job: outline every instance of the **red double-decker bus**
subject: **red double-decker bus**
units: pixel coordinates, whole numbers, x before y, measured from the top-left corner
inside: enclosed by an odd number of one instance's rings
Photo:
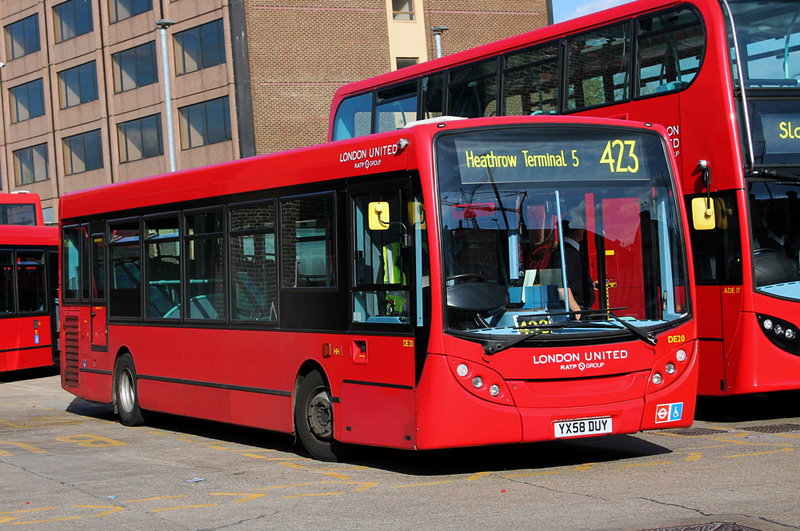
[[[2,287],[0,293],[0,372],[50,366],[58,364],[58,257],[59,233],[57,227],[44,227],[39,196],[35,194],[25,193],[0,194],[0,269],[2,273]]]
[[[700,332],[700,394],[727,395],[800,388],[800,322],[796,316],[800,301],[800,208],[800,6],[797,2],[778,0],[642,0],[342,87],[333,101],[330,123],[331,140],[395,128],[405,121],[444,115],[471,117],[495,115],[580,114],[654,122],[667,128],[680,170],[686,204],[692,208],[691,236],[698,289],[698,325]]]
[[[659,127],[592,118],[518,117],[475,120],[442,120],[397,131],[66,194],[60,201],[62,239],[63,388],[85,399],[115,404],[123,425],[141,424],[146,409],[295,433],[315,459],[337,460],[348,444],[424,449],[536,441],[690,425],[693,416],[697,381],[696,328],[692,310],[693,292],[680,195],[666,138]],[[608,281],[598,291],[570,269],[590,265]],[[578,304],[580,287],[601,301],[599,310]],[[574,262],[567,246],[582,250],[586,263]]]

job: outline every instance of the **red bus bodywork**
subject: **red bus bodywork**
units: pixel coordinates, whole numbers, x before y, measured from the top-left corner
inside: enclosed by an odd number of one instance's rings
[[[110,318],[105,298],[98,295],[62,297],[63,354],[62,385],[68,391],[87,400],[119,404],[115,368],[121,356],[130,356],[135,364],[134,384],[140,408],[291,433],[297,429],[293,413],[302,376],[317,370],[329,387],[333,410],[333,438],[341,442],[409,449],[425,449],[536,441],[554,439],[553,423],[577,418],[576,429],[595,419],[611,419],[614,434],[692,424],[697,379],[696,326],[690,315],[659,335],[657,347],[632,337],[573,349],[577,352],[594,351],[598,363],[567,379],[556,360],[564,357],[564,348],[511,348],[491,358],[478,343],[445,333],[441,246],[436,225],[440,213],[432,170],[434,136],[441,131],[457,131],[474,125],[465,121],[430,125],[149,178],[63,195],[59,207],[61,231],[84,230],[112,244],[121,234],[90,229],[97,220],[127,219],[142,214],[209,208],[217,202],[251,201],[267,192],[305,198],[333,186],[339,198],[356,193],[357,186],[375,188],[393,176],[418,174],[428,227],[424,248],[430,251],[430,323],[407,330],[348,327],[348,306],[309,301],[292,308],[289,299],[282,299],[281,319],[267,326],[253,322],[238,326],[231,317],[208,325],[196,321],[185,327],[163,319]],[[516,124],[591,125],[621,127],[618,121],[554,117],[516,118],[483,121],[482,127],[502,127]],[[322,322],[344,322],[342,331],[312,324],[322,309]],[[679,350],[684,358],[677,373],[663,372]],[[669,418],[669,407],[680,403],[682,414]],[[654,372],[664,373],[664,383],[652,383]],[[338,236],[345,250],[350,238],[346,231]],[[368,166],[357,161],[367,153],[374,153]],[[473,377],[480,376],[487,384],[476,389]],[[500,394],[490,397],[489,386],[496,383]],[[539,365],[532,364],[532,354],[543,356]],[[348,283],[348,274],[341,272],[341,283]],[[294,296],[284,287],[280,297]],[[339,267],[350,269],[346,258]],[[346,215],[340,221],[349,228]],[[70,253],[62,249],[62,261]]]
[[[564,63],[564,51],[572,41],[599,29],[628,24],[635,42],[643,20],[652,21],[659,15],[686,10],[695,14],[702,25],[693,43],[698,69],[689,81],[662,93],[636,94],[637,69],[630,72],[631,93],[619,100],[578,109],[565,107],[564,98],[571,97],[573,88],[559,88],[561,104],[557,112],[651,122],[664,125],[672,143],[687,203],[708,193],[712,202],[717,201],[715,230],[692,230],[692,238],[697,277],[698,324],[700,332],[700,394],[720,396],[800,388],[800,342],[796,341],[798,297],[794,295],[771,295],[759,288],[757,256],[761,251],[756,228],[764,212],[754,212],[748,201],[748,179],[779,179],[782,170],[797,175],[796,146],[785,160],[770,164],[748,161],[747,151],[762,149],[748,137],[761,115],[755,115],[753,104],[748,103],[753,124],[744,119],[742,93],[735,83],[736,68],[729,59],[733,45],[725,31],[730,25],[723,0],[641,0],[341,87],[332,101],[328,138],[333,138],[339,104],[359,94],[373,94],[374,101],[379,101],[379,90],[394,87],[496,57],[502,73],[504,55],[548,43],[557,43]],[[790,109],[800,104],[794,79],[773,86],[748,79],[750,96],[761,103],[782,102],[785,106],[774,116],[783,116],[781,139],[796,139],[800,117]],[[715,255],[708,250],[724,238],[726,242]],[[634,48],[632,63],[647,59]],[[787,67],[789,54],[797,52],[786,43]],[[767,17],[768,7],[752,7],[755,12],[762,10]],[[796,208],[789,206],[787,216]],[[788,328],[792,337],[783,335]],[[564,67],[560,79],[564,82]]]
[[[4,307],[0,320],[0,372],[50,366],[57,364],[58,347],[57,287],[57,252],[59,240],[57,227],[46,227],[7,225],[0,225],[0,256],[4,263],[0,264],[3,274]],[[32,254],[39,262],[26,264],[24,260]]]

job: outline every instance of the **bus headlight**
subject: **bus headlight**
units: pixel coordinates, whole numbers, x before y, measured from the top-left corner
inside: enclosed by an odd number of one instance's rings
[[[448,363],[453,375],[460,385],[471,394],[484,400],[499,404],[510,405],[514,404],[510,389],[500,374],[481,363],[469,361],[462,359],[448,358]]]
[[[687,360],[687,352],[683,349],[681,349],[676,352],[676,360],[681,363]]]
[[[670,362],[670,363],[667,364],[665,368],[665,372],[670,375],[674,374],[676,370],[676,368],[674,364]]]
[[[771,316],[760,314],[756,314],[761,329],[763,333],[770,342],[782,350],[794,355],[800,356],[800,337],[798,337],[798,326],[786,320]]]
[[[655,385],[659,385],[663,382],[663,378],[661,374],[657,372],[655,373],[654,373],[652,377],[652,381]]]

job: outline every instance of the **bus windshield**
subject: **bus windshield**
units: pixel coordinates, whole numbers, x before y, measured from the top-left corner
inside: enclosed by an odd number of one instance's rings
[[[756,289],[764,293],[793,300],[800,300],[800,281],[798,252],[800,241],[800,184],[795,182],[753,181],[748,183],[748,191],[753,243],[753,258]]]
[[[745,85],[755,87],[798,87],[800,82],[800,2],[784,0],[749,0],[741,1],[731,0],[729,4],[734,20]]]
[[[445,279],[448,329],[483,334],[536,334],[538,339],[561,337],[565,334],[600,333],[619,334],[629,324],[646,329],[663,326],[689,314],[686,256],[667,151],[660,137],[642,130],[552,126],[480,130],[457,134],[442,134],[437,141],[437,163],[442,219],[443,275]]]

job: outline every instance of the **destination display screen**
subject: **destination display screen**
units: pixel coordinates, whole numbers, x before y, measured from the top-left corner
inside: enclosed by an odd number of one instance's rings
[[[764,149],[766,155],[791,154],[800,153],[800,112],[788,112],[784,113],[769,113],[761,114],[761,124],[764,137]]]
[[[493,131],[472,131],[451,136],[442,136],[439,145],[439,164],[456,165],[462,184],[577,181],[649,181],[654,171],[661,173],[666,171],[664,148],[658,136],[629,130],[552,126],[523,129],[509,129]]]

